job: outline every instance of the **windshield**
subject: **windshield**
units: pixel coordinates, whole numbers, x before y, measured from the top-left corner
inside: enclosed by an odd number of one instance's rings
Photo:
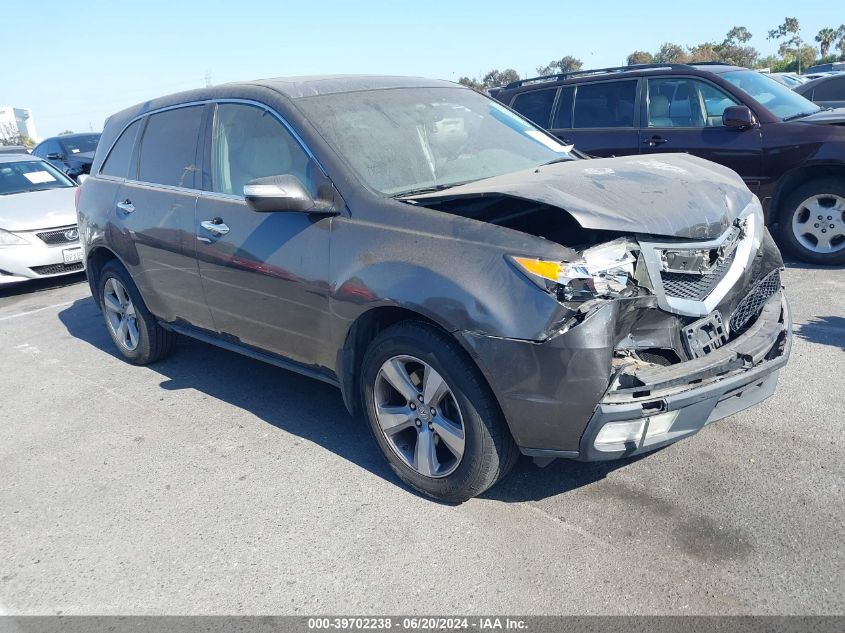
[[[296,102],[324,137],[367,186],[383,194],[395,196],[428,189],[441,188],[534,167],[553,161],[574,159],[564,146],[532,124],[492,100],[470,89],[445,87],[441,88],[406,88],[350,92],[303,98]]]
[[[59,188],[73,187],[74,183],[63,174],[46,162],[38,160],[10,162],[0,162],[0,195],[5,195]]]
[[[743,71],[733,71],[720,75],[726,80],[741,89],[765,107],[774,115],[785,121],[817,112],[822,108],[769,77],[754,71],[745,70]]]
[[[61,139],[61,143],[65,147],[67,154],[71,155],[81,153],[95,152],[100,136],[99,134],[90,134]]]

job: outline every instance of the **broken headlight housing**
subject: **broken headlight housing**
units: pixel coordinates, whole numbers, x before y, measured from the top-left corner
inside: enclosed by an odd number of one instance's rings
[[[635,282],[635,271],[639,247],[636,242],[623,238],[592,247],[581,252],[579,259],[571,262],[564,262],[510,255],[510,259],[519,270],[535,283],[545,290],[557,296],[560,301],[569,302],[577,302],[600,298],[613,298],[628,297],[638,295],[640,286]]]

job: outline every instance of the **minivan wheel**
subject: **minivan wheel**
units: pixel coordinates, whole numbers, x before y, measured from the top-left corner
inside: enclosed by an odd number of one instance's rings
[[[118,350],[124,359],[134,364],[145,365],[161,359],[168,355],[172,349],[174,334],[161,327],[147,308],[129,274],[118,262],[113,261],[106,264],[100,273],[98,286],[100,303],[108,331]]]
[[[387,329],[378,335],[365,354],[362,367],[362,396],[370,428],[377,443],[395,473],[406,483],[427,495],[447,502],[462,502],[487,490],[510,470],[518,457],[518,450],[511,436],[497,402],[476,366],[454,340],[432,326],[419,322],[403,322]]]
[[[820,178],[794,189],[783,201],[779,218],[779,231],[782,242],[795,256],[806,262],[828,265],[845,262],[845,183],[836,178]]]

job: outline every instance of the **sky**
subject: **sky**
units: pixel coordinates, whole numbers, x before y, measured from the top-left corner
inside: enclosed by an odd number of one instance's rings
[[[64,131],[100,131],[106,116],[150,98],[205,85],[207,76],[213,84],[275,76],[347,73],[400,74],[455,80],[464,75],[480,77],[492,68],[513,68],[523,75],[535,74],[536,67],[567,55],[577,56],[589,68],[623,65],[628,54],[635,50],[655,51],[666,40],[687,46],[710,40],[721,41],[732,26],[746,26],[754,36],[750,43],[764,55],[776,52],[778,44],[765,38],[786,16],[799,18],[804,39],[811,40],[822,27],[837,28],[845,19],[840,3],[830,0],[708,0],[704,2],[633,1],[503,0],[348,1],[220,0],[89,0],[82,2],[43,0],[5,15],[0,44],[0,105],[31,108],[40,138]]]

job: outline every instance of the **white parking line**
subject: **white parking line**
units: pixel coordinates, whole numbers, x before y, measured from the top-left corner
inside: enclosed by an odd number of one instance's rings
[[[56,304],[32,310],[6,316],[0,317],[0,321],[3,321],[25,316],[47,310],[65,307],[72,305],[75,302],[63,302],[65,303]]]

